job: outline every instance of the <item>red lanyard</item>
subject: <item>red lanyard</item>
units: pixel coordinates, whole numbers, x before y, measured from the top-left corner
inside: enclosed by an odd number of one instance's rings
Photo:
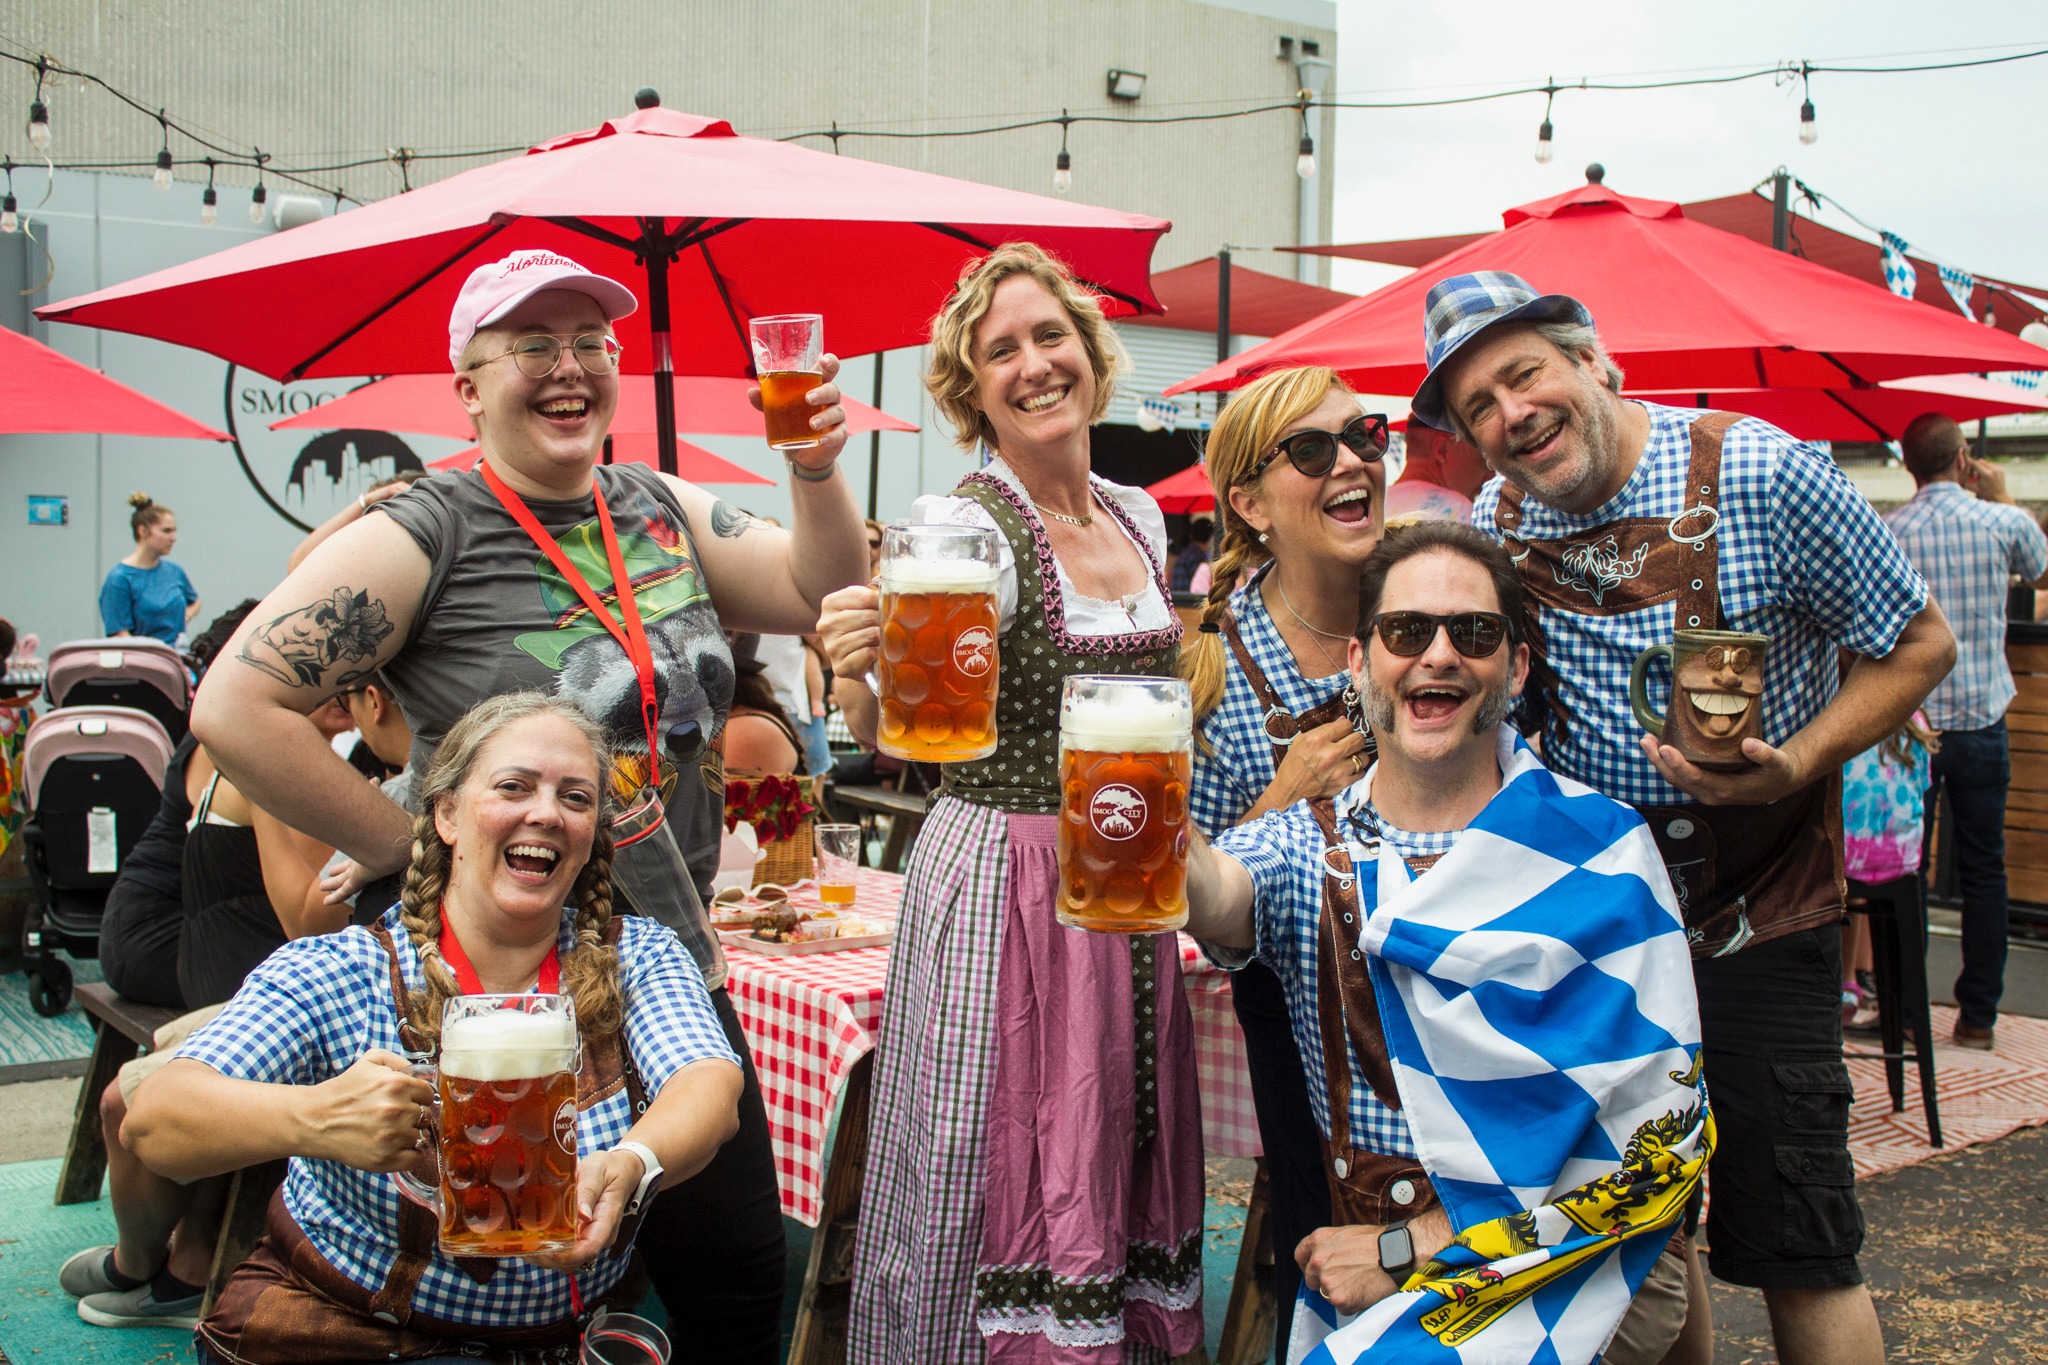
[[[657,736],[660,708],[656,693],[654,668],[650,649],[608,507],[593,475],[592,492],[612,578],[613,591],[625,621],[622,627],[556,541],[537,520],[517,493],[504,484],[486,459],[477,463],[486,485],[577,594],[592,614],[618,641],[632,663],[639,683],[648,748],[649,785],[660,789],[660,751]]]
[[[463,994],[468,995],[488,994],[473,966],[459,943],[452,924],[447,921],[444,907],[439,951],[452,971]],[[558,994],[560,985],[559,946],[551,944],[539,970],[535,994]]]

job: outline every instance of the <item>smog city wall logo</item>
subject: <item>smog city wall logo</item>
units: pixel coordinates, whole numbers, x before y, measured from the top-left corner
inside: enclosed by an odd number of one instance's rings
[[[1148,809],[1144,796],[1132,787],[1121,783],[1112,783],[1099,788],[1090,802],[1090,818],[1092,826],[1101,837],[1113,841],[1123,841],[1134,837],[1145,822]]]
[[[954,665],[959,672],[970,677],[985,676],[994,663],[995,642],[991,632],[985,628],[977,626],[962,632],[955,640],[952,651]]]
[[[1622,582],[1636,578],[1642,572],[1648,548],[1648,543],[1640,543],[1625,558],[1619,548],[1617,536],[1610,534],[1596,541],[1570,545],[1563,552],[1559,566],[1552,571],[1559,584],[1587,593],[1596,606],[1601,605],[1605,592]]]
[[[229,365],[223,405],[227,429],[233,437],[246,476],[272,510],[285,519],[316,525],[375,485],[405,471],[424,469],[423,461],[406,440],[390,432],[363,429],[271,430],[269,423],[306,412],[357,387],[363,381],[348,379],[279,384],[251,371]]]

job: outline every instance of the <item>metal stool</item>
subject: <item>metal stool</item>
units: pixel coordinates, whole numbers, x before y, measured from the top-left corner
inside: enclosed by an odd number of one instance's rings
[[[1915,872],[1880,884],[1848,881],[1849,912],[1864,915],[1870,931],[1879,1016],[1880,1051],[1851,1051],[1850,1056],[1883,1058],[1894,1113],[1905,1109],[1904,1063],[1911,1061],[1917,1064],[1922,1102],[1931,1146],[1944,1147],[1938,1113],[1929,996],[1926,972],[1927,923],[1923,882]],[[1903,1050],[1908,1030],[1914,1035],[1912,1052]]]

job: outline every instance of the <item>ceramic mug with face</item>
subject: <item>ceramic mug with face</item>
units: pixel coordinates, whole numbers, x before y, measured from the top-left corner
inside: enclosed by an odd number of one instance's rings
[[[1753,766],[1741,748],[1744,738],[1762,738],[1761,717],[1763,675],[1769,636],[1736,632],[1677,629],[1670,644],[1653,645],[1637,656],[1630,674],[1630,701],[1638,723],[1701,768],[1730,771]],[[1667,713],[1652,708],[1647,693],[1647,673],[1652,662],[1662,656],[1673,671],[1673,701]]]

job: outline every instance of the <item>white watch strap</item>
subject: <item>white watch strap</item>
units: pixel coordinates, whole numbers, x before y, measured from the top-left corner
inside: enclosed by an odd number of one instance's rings
[[[643,1162],[644,1175],[624,1210],[626,1215],[635,1214],[657,1186],[664,1172],[664,1167],[651,1149],[644,1144],[629,1139],[618,1142],[612,1150],[630,1151]]]

